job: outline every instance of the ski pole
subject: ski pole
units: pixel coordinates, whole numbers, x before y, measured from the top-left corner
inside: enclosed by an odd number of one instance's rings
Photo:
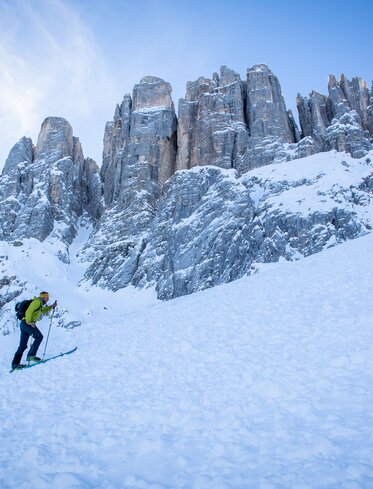
[[[31,350],[34,342],[35,341],[33,336],[31,334],[31,339],[29,351]],[[27,360],[28,364],[29,366],[30,364],[30,360]]]
[[[43,354],[43,359],[44,359],[46,352],[48,342],[51,328],[52,323],[54,314],[54,308],[53,310],[50,323],[48,333],[46,342]]]

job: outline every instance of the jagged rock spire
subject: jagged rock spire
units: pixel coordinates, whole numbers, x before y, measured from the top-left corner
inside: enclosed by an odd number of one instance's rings
[[[224,168],[235,168],[239,166],[247,144],[247,134],[244,110],[245,98],[245,87],[238,74],[222,65],[219,76],[216,72],[211,79],[201,77],[194,82],[187,82],[186,98],[179,100],[178,129],[178,140],[177,169],[187,169],[192,167],[212,164]]]
[[[1,223],[0,239],[13,240],[33,237],[42,241],[53,232],[65,244],[70,244],[76,233],[77,218],[86,211],[95,220],[100,216],[102,208],[101,199],[101,184],[96,163],[92,160],[85,160],[79,139],[73,136],[71,125],[64,118],[48,117],[42,124],[35,149],[30,138],[23,138],[12,148],[0,179]]]
[[[358,77],[353,78],[351,82],[342,74],[339,82],[334,75],[329,75],[328,84],[328,97],[317,92],[312,92],[309,98],[301,97],[298,93],[297,104],[303,138],[312,137],[315,142],[315,152],[332,150],[345,151],[357,158],[364,156],[371,147],[369,132],[373,137],[373,128],[371,124],[372,100],[366,82]]]
[[[63,118],[59,117],[48,117],[43,121],[36,145],[34,159],[37,160],[45,160],[51,163],[63,158],[73,156],[73,148],[74,144],[73,135],[73,131],[70,123]]]
[[[295,142],[294,135],[289,118],[280,84],[277,78],[265,64],[255,65],[247,71],[247,116],[249,135],[256,138],[275,137],[284,142],[291,143]]]
[[[150,185],[155,185],[153,200],[159,197],[160,187],[174,172],[176,156],[176,130],[177,124],[171,94],[171,85],[159,78],[147,76],[142,79],[139,84],[135,85],[132,99],[129,94],[125,95],[121,104],[115,109],[114,121],[107,123],[105,130],[104,141],[102,176],[104,183],[104,193],[106,205],[113,205],[118,204],[126,206],[132,198],[129,194],[129,186],[133,187],[134,180],[139,184],[148,180]],[[135,187],[132,192],[136,193]]]
[[[115,109],[113,120],[106,124],[101,172],[93,160],[85,159],[79,139],[74,136],[70,124],[62,118],[50,117],[44,121],[35,148],[30,139],[24,138],[12,148],[0,180],[0,239],[35,237],[42,240],[51,235],[68,246],[76,234],[78,218],[84,214],[89,215],[95,226],[82,257],[92,262],[85,278],[114,290],[130,284],[148,284],[155,275],[162,281],[158,289],[162,297],[170,297],[205,287],[210,273],[214,277],[211,284],[239,276],[261,246],[264,261],[286,256],[286,239],[278,240],[270,222],[261,230],[262,222],[251,223],[255,210],[250,195],[252,187],[249,176],[244,189],[227,170],[234,169],[239,176],[251,169],[272,163],[277,163],[331,149],[348,152],[358,159],[370,150],[373,131],[373,93],[359,77],[349,81],[344,75],[339,82],[332,75],[329,79],[328,96],[313,91],[308,98],[298,95],[297,102],[302,132],[301,136],[292,115],[287,109],[278,79],[266,65],[260,64],[248,69],[246,80],[241,80],[239,74],[225,66],[208,78],[203,77],[188,83],[185,97],[179,101],[179,119],[177,123],[169,82],[153,76],[144,77]],[[205,240],[192,237],[212,224],[211,218],[220,224],[208,237],[208,249],[203,252],[204,265],[196,274],[193,267]],[[203,217],[195,229],[188,219],[195,212]],[[210,207],[210,194],[219,195],[219,208]],[[198,166],[207,168],[174,174],[176,170],[190,169]],[[221,226],[219,220],[222,211],[224,215]],[[270,234],[275,242],[267,243]],[[310,227],[304,222],[304,233]],[[191,285],[184,285],[185,276]]]
[[[2,175],[8,174],[14,170],[15,170],[18,165],[22,164],[26,165],[30,164],[33,160],[33,156],[34,150],[31,138],[23,137],[15,144],[11,150],[3,168]]]

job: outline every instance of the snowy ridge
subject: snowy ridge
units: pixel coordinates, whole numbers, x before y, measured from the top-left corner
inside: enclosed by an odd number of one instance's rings
[[[327,153],[320,153],[307,158],[264,167],[249,172],[241,178],[250,189],[261,196],[256,205],[268,199],[267,206],[272,207],[282,207],[291,212],[295,212],[306,215],[311,211],[313,212],[329,210],[339,204],[354,205],[354,209],[364,221],[368,230],[372,227],[372,217],[371,198],[369,193],[365,195],[366,199],[364,204],[359,207],[359,194],[363,194],[363,190],[358,187],[364,183],[364,179],[371,178],[373,171],[372,159],[373,152],[359,160],[335,151]]]
[[[373,275],[373,235],[370,234],[299,261],[291,263],[263,264],[261,273],[205,291],[163,303],[148,295],[128,289],[112,293],[94,288],[89,291],[65,288],[58,279],[50,285],[61,306],[75,311],[84,318],[85,327],[73,329],[52,328],[49,353],[57,353],[78,344],[78,351],[69,359],[62,358],[28,371],[7,374],[18,339],[17,334],[1,337],[0,388],[3,393],[0,415],[0,488],[5,489],[102,489],[286,489],[368,489],[373,487],[372,435],[373,365],[371,286]],[[45,333],[49,323],[46,318],[40,326]]]

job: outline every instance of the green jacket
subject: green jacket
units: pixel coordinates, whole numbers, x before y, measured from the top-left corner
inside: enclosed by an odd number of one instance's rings
[[[27,324],[38,321],[41,315],[44,314],[48,313],[52,308],[52,306],[47,306],[43,307],[43,303],[41,299],[38,297],[34,297],[34,298],[29,306],[26,311],[25,316],[24,318]]]

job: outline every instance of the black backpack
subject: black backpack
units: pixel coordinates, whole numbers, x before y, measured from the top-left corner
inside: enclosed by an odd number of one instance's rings
[[[30,305],[33,299],[29,300],[24,300],[20,302],[17,302],[15,306],[16,317],[20,320],[22,320],[25,316],[26,311]]]

